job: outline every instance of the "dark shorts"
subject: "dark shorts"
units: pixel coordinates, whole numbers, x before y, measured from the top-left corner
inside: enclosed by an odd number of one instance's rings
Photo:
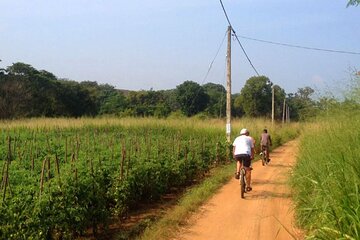
[[[239,162],[243,161],[244,163],[244,167],[250,167],[251,161],[250,156],[247,154],[238,154],[240,155],[235,155],[235,160],[237,161],[241,161]]]
[[[266,150],[267,152],[269,150],[269,146],[267,145],[261,145],[261,147],[262,151]]]

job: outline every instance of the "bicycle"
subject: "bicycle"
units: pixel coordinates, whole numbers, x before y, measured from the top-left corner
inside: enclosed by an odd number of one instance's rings
[[[267,158],[267,152],[266,147],[262,146],[261,149],[262,147],[260,154],[262,162],[262,164],[263,166],[268,165],[269,162]]]
[[[239,180],[241,192],[241,198],[244,198],[244,194],[246,193],[246,171],[244,165],[244,161],[242,158],[241,162],[240,175]]]

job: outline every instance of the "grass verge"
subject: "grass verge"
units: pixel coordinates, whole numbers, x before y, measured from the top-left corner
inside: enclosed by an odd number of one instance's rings
[[[186,221],[190,215],[194,212],[207,200],[222,186],[231,179],[232,175],[234,171],[234,165],[232,164],[221,166],[216,168],[211,171],[211,176],[207,178],[200,184],[188,190],[179,201],[178,204],[168,211],[160,219],[147,227],[142,235],[136,239],[147,240],[169,239],[175,236],[177,231]]]
[[[360,111],[347,112],[343,111],[341,113],[330,117],[323,118],[318,120],[315,125],[309,125],[306,132],[304,132],[301,141],[299,158],[292,177],[292,183],[295,198],[297,218],[301,227],[307,230],[308,239],[360,239],[360,166],[359,162],[360,142]]]

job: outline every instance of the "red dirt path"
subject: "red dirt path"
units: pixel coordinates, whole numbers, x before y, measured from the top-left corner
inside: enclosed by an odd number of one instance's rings
[[[238,180],[233,179],[219,190],[199,211],[191,217],[186,225],[177,236],[176,240],[213,240],[232,240],[236,239],[253,240],[274,240],[303,239],[301,231],[295,227],[293,212],[293,204],[291,200],[291,192],[287,183],[287,179],[292,168],[296,160],[296,154],[298,150],[298,142],[294,140],[274,150],[270,155],[271,160],[270,165],[263,167],[260,161],[253,163],[252,182],[253,191],[245,194],[245,199],[241,199]]]

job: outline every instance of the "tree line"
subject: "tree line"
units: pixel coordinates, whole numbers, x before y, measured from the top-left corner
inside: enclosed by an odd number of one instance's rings
[[[175,89],[155,91],[153,89],[137,91],[120,90],[110,85],[87,81],[79,82],[71,80],[58,78],[52,73],[45,70],[38,70],[28,64],[19,62],[0,70],[0,119],[12,119],[36,117],[74,117],[108,115],[143,117],[151,116],[163,118],[173,115],[181,115],[190,117],[196,115],[206,117],[223,118],[226,114],[226,90],[221,84],[207,83],[203,85],[188,80],[179,85]],[[282,120],[284,100],[289,107],[291,120],[303,120],[313,116],[328,104],[338,102],[333,99],[322,99],[315,101],[312,97],[315,91],[309,87],[300,88],[297,92],[288,94],[279,85],[271,85],[269,80],[266,76],[250,77],[240,92],[232,95],[232,116],[237,117],[270,117],[272,109],[272,87],[274,88],[275,98],[275,119]]]

